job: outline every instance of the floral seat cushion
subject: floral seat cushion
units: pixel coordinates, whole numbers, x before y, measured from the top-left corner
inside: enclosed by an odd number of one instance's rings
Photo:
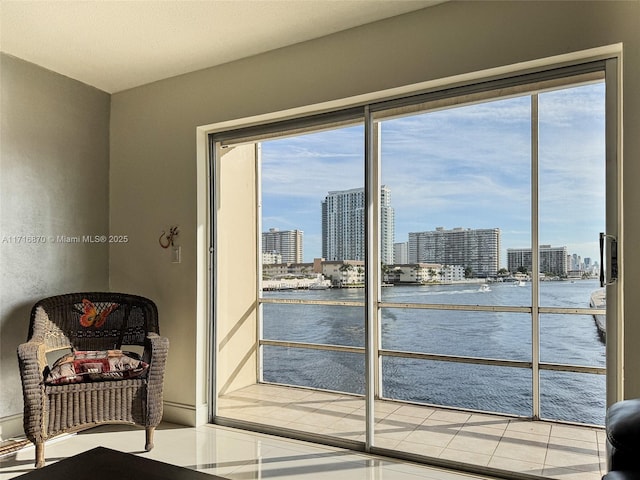
[[[77,351],[64,355],[55,362],[46,376],[45,383],[51,385],[57,385],[95,381],[118,380],[144,377],[148,371],[149,365],[140,359],[137,354],[120,350],[107,350],[103,351]]]

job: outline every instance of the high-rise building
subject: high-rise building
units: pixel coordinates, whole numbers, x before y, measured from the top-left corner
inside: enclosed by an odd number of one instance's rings
[[[328,261],[355,260],[364,260],[366,242],[365,227],[365,197],[363,187],[349,190],[329,192],[322,204],[322,256]],[[390,191],[386,186],[381,186],[380,230],[381,236],[381,261],[386,264],[394,264],[393,254],[394,232],[395,228],[394,219],[394,211],[391,206]]]
[[[409,264],[408,257],[408,242],[401,242],[399,243],[394,243],[394,264],[398,265],[399,264]]]
[[[442,227],[438,227],[435,231],[415,232],[409,233],[408,251],[409,263],[439,263],[447,265],[457,265],[472,269],[471,273],[476,276],[495,276],[500,267],[500,229],[496,228],[488,229],[473,229],[455,228],[447,231]]]
[[[552,247],[549,245],[540,245],[539,256],[540,272],[543,273],[563,276],[567,274],[569,260],[571,257],[567,256],[567,247]],[[529,272],[531,272],[533,263],[532,258],[532,248],[527,248],[517,249],[509,248],[507,251],[507,267],[510,272],[514,273],[523,267]]]
[[[281,231],[276,228],[272,228],[267,232],[262,232],[262,253],[275,253],[280,254],[282,263],[302,263],[303,259],[303,231],[299,230],[293,230]]]

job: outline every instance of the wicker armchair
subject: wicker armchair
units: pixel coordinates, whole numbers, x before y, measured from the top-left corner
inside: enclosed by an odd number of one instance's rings
[[[159,336],[157,308],[151,300],[134,295],[115,293],[94,292],[65,294],[44,299],[34,305],[31,315],[28,341],[17,348],[24,397],[24,428],[26,436],[36,446],[36,468],[44,465],[44,441],[57,435],[107,423],[119,423],[139,425],[146,428],[146,451],[153,449],[153,435],[155,428],[161,421],[163,408],[162,397],[164,373],[169,343],[167,338]],[[126,350],[131,347],[143,351],[141,360],[149,367],[140,377],[52,385],[46,378],[50,370],[46,354],[80,351]]]

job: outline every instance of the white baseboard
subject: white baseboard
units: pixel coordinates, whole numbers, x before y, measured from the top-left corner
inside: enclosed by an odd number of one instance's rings
[[[163,406],[163,421],[188,426],[198,426],[208,423],[208,409],[207,404],[202,404],[198,406],[167,401],[164,401]]]

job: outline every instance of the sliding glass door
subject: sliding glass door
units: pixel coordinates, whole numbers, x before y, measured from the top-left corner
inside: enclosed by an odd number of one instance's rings
[[[251,380],[230,390],[221,390],[218,397],[218,415],[235,421],[257,424],[307,435],[314,434],[349,442],[363,442],[365,406],[364,300],[365,214],[364,182],[363,125],[350,122],[348,126],[332,127],[327,125],[298,133],[230,147],[249,151],[252,158],[244,179],[254,201],[253,230],[246,232],[255,246],[254,253],[236,251],[228,267],[235,271],[235,262],[252,261],[255,277],[243,276],[242,285],[229,286],[233,291],[243,290],[249,282],[252,294],[252,306],[239,321],[243,326],[230,331],[234,338],[250,322],[254,335],[250,356],[244,357],[253,368]],[[221,182],[225,171],[239,162],[234,155],[220,148]],[[219,237],[226,237],[229,231],[223,226]],[[234,350],[229,350],[225,356],[234,356]],[[239,218],[229,222],[244,222]]]
[[[606,61],[391,100],[315,116],[211,135],[214,180],[216,375],[216,421],[369,449],[382,448],[436,458],[451,439],[439,429],[443,422],[489,414],[602,425],[607,398],[616,399],[619,370],[617,343],[617,288],[610,256],[618,229],[617,152],[609,145],[615,141],[615,96],[605,75]],[[607,287],[599,285],[603,257]],[[606,233],[602,257],[599,250],[599,232]]]
[[[260,161],[262,281],[260,296],[262,307],[261,366],[258,381],[285,387],[280,390],[284,396],[303,400],[281,406],[286,422],[278,423],[285,428],[347,440],[362,442],[364,429],[365,356],[364,351],[364,224],[361,219],[365,211],[364,184],[363,125],[358,125],[313,132],[263,142]],[[272,424],[275,417],[271,415],[265,421]]]
[[[382,182],[391,190],[395,212],[396,257],[392,265],[383,265],[385,281],[391,288],[382,288],[380,370],[380,398],[469,410],[603,425],[606,402],[605,379],[605,344],[589,305],[599,291],[598,234],[605,226],[605,82],[590,77],[587,83],[534,86],[531,93],[460,105],[457,100],[445,108],[430,109],[430,104],[377,114],[380,125]],[[392,418],[378,424],[376,432],[383,442],[402,439],[394,448],[410,450],[420,440],[435,452],[451,440],[445,435],[427,435],[442,423],[426,408],[423,414],[405,418],[403,428]]]
[[[599,232],[604,232],[606,200],[605,190],[606,170],[605,157],[605,82],[599,82],[543,92],[536,96],[538,121],[539,257],[540,270],[538,279],[540,304],[540,417],[603,425],[606,405],[606,386],[605,315],[588,312],[589,306],[603,308],[606,304],[606,293],[599,283]],[[567,365],[565,369],[550,369],[553,364]]]
[[[522,96],[439,110],[420,112],[388,119],[381,118],[382,181],[391,188],[396,215],[396,240],[398,259],[386,268],[387,283],[394,286],[382,289],[382,396],[386,398],[529,416],[532,403],[531,374],[531,288],[516,288],[518,277],[507,271],[503,256],[505,247],[516,246],[531,249],[531,114],[529,97]]]

